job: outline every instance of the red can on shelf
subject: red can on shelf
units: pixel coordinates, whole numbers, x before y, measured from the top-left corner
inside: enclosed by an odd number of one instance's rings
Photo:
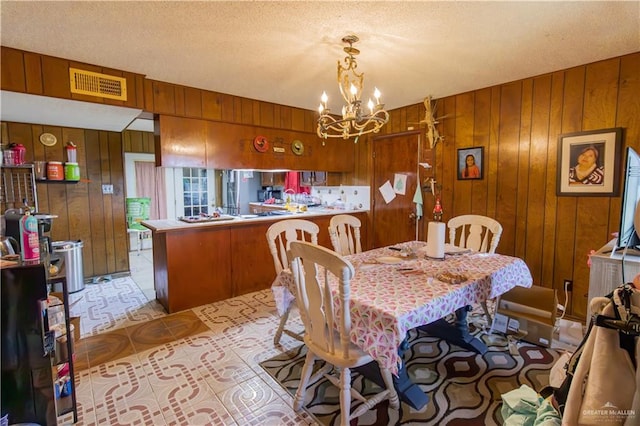
[[[47,163],[47,180],[64,180],[64,170],[62,162],[51,161]]]
[[[26,149],[23,144],[16,143],[18,144],[13,144],[11,145],[11,149],[14,153],[14,165],[21,165],[25,163],[25,157]]]

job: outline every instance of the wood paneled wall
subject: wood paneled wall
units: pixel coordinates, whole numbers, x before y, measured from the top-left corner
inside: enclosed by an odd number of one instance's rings
[[[125,198],[123,148],[123,135],[127,135],[127,140],[136,139],[135,132],[123,133],[8,122],[3,124],[3,145],[10,143],[22,143],[26,148],[26,161],[29,163],[36,160],[51,161],[66,161],[64,146],[71,140],[77,145],[77,160],[79,164],[81,180],[77,183],[36,183],[39,211],[59,216],[52,223],[51,235],[54,241],[71,240],[83,240],[83,264],[85,277],[89,277],[129,271],[128,252],[125,211]],[[39,137],[44,132],[53,133],[59,141],[52,147],[46,147],[39,142]],[[115,192],[111,195],[102,195],[102,184],[112,184]]]
[[[437,101],[437,115],[443,115],[439,129],[445,140],[436,146],[433,173],[423,173],[423,178],[433,174],[442,188],[444,220],[463,214],[480,214],[496,218],[505,227],[497,252],[523,258],[531,270],[535,284],[558,289],[563,301],[562,288],[564,278],[574,281],[567,312],[575,317],[586,318],[589,275],[587,256],[590,250],[599,248],[609,241],[619,225],[621,197],[556,197],[557,150],[559,134],[615,127],[625,128],[623,145],[640,149],[640,52],[569,69],[444,98]],[[484,146],[485,179],[470,181],[456,180],[457,149]],[[424,116],[424,105],[418,104],[392,111],[386,132],[404,131]],[[425,192],[425,212],[431,212],[433,198]],[[365,164],[361,169],[361,173],[369,168]]]
[[[144,75],[137,74],[40,54],[2,46],[1,51],[2,70],[0,81],[0,87],[4,90],[37,95],[113,105],[138,108],[144,108]],[[71,93],[69,69],[71,67],[93,72],[126,78],[127,100],[123,101],[94,96]]]

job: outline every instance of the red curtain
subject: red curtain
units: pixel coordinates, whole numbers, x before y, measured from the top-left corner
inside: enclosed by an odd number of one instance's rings
[[[284,186],[285,190],[291,189],[297,194],[303,193],[310,194],[311,192],[311,187],[305,186],[300,186],[300,177],[299,172],[287,172],[285,179],[285,184]]]

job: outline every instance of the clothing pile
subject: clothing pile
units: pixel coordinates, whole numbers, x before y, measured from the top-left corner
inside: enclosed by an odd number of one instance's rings
[[[586,336],[567,364],[567,375],[562,385],[552,393],[562,414],[562,425],[621,425],[628,426],[640,424],[640,371],[637,367],[640,353],[640,291],[633,284],[626,284],[619,287],[606,297],[594,297],[589,305],[593,315]]]

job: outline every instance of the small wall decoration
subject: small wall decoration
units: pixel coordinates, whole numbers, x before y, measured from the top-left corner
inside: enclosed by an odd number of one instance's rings
[[[483,179],[484,165],[484,147],[473,147],[469,148],[457,149],[457,174],[458,180],[466,180]]]
[[[560,135],[558,145],[557,182],[557,196],[618,196],[619,190],[620,154],[622,147],[622,128],[612,128],[600,130],[581,132]]]
[[[253,142],[254,148],[259,152],[263,153],[269,150],[269,142],[267,138],[265,136],[259,135],[260,136],[256,136]]]

